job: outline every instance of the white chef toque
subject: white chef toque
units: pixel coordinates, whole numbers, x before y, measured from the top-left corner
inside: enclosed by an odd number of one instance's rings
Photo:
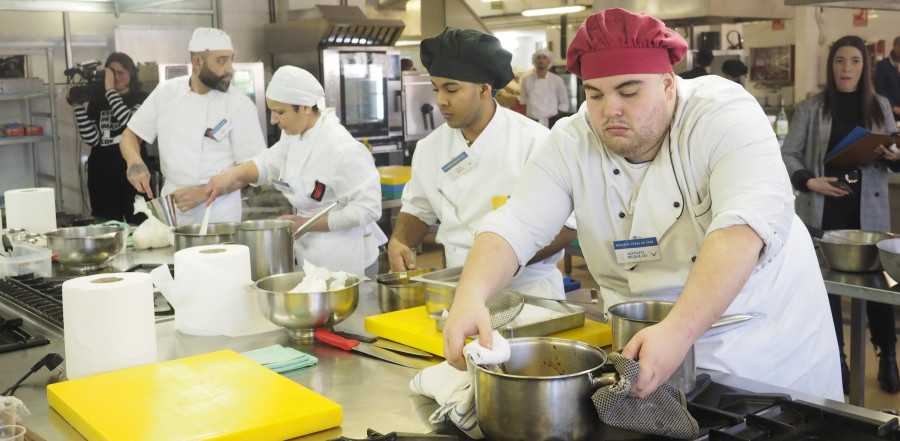
[[[266,90],[265,96],[269,99],[287,104],[306,106],[317,105],[320,111],[325,109],[324,89],[316,78],[306,70],[293,66],[281,66],[274,74]]]
[[[221,50],[229,50],[233,51],[233,46],[230,38],[227,33],[219,29],[202,27],[194,30],[190,43],[188,48],[190,52],[203,52],[208,50],[212,51]]]

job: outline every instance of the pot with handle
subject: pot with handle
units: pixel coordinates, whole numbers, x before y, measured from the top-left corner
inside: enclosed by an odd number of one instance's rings
[[[616,378],[614,373],[608,373],[607,356],[603,350],[593,345],[573,340],[548,337],[509,338],[511,356],[507,362],[500,364],[497,368],[475,365],[468,361],[473,377],[476,410],[479,426],[487,439],[494,441],[531,440],[539,441],[562,440],[583,440],[592,438],[600,422],[591,397],[596,388],[614,383]]]
[[[612,351],[622,350],[635,334],[645,328],[658,323],[669,313],[675,303],[667,301],[635,301],[616,304],[608,307],[609,323],[612,327]],[[686,394],[694,390],[696,383],[694,350],[693,345],[688,351],[682,363],[677,370],[673,373],[668,382]],[[750,323],[753,319],[764,317],[764,313],[747,313],[723,316],[713,324],[704,336],[715,335]]]
[[[294,262],[293,241],[291,235],[291,231],[293,227],[293,222],[289,220],[249,220],[236,225],[235,239],[237,243],[245,245],[250,249],[251,277],[255,281],[271,275],[290,273],[294,271]]]

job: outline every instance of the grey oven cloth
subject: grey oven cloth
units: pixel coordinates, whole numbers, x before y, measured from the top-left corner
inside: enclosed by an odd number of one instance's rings
[[[698,422],[687,412],[685,395],[671,384],[665,383],[644,399],[626,396],[639,376],[640,366],[636,361],[624,357],[614,352],[609,355],[609,360],[614,366],[619,378],[616,383],[597,389],[591,397],[601,422],[610,426],[636,432],[682,439],[696,439],[699,435]]]

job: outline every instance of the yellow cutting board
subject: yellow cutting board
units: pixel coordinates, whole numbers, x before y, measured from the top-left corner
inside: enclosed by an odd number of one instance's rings
[[[225,350],[191,357],[115,371],[49,385],[47,391],[49,404],[89,441],[194,440],[284,440],[339,426],[343,420],[341,406],[270,370],[230,350]]]
[[[437,331],[435,320],[429,317],[424,306],[395,311],[365,318],[365,330],[369,333],[437,355],[443,356],[443,342],[441,332]],[[550,337],[565,338],[585,342],[600,347],[610,345],[612,341],[611,325],[585,319],[584,326],[550,335]]]

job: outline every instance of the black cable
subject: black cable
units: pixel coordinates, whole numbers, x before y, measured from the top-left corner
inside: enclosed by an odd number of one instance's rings
[[[7,396],[11,396],[20,385],[31,375],[45,366],[51,371],[60,365],[64,359],[59,353],[51,353],[44,356],[41,360],[31,367],[29,372],[27,373],[12,386],[1,393],[0,395]]]

